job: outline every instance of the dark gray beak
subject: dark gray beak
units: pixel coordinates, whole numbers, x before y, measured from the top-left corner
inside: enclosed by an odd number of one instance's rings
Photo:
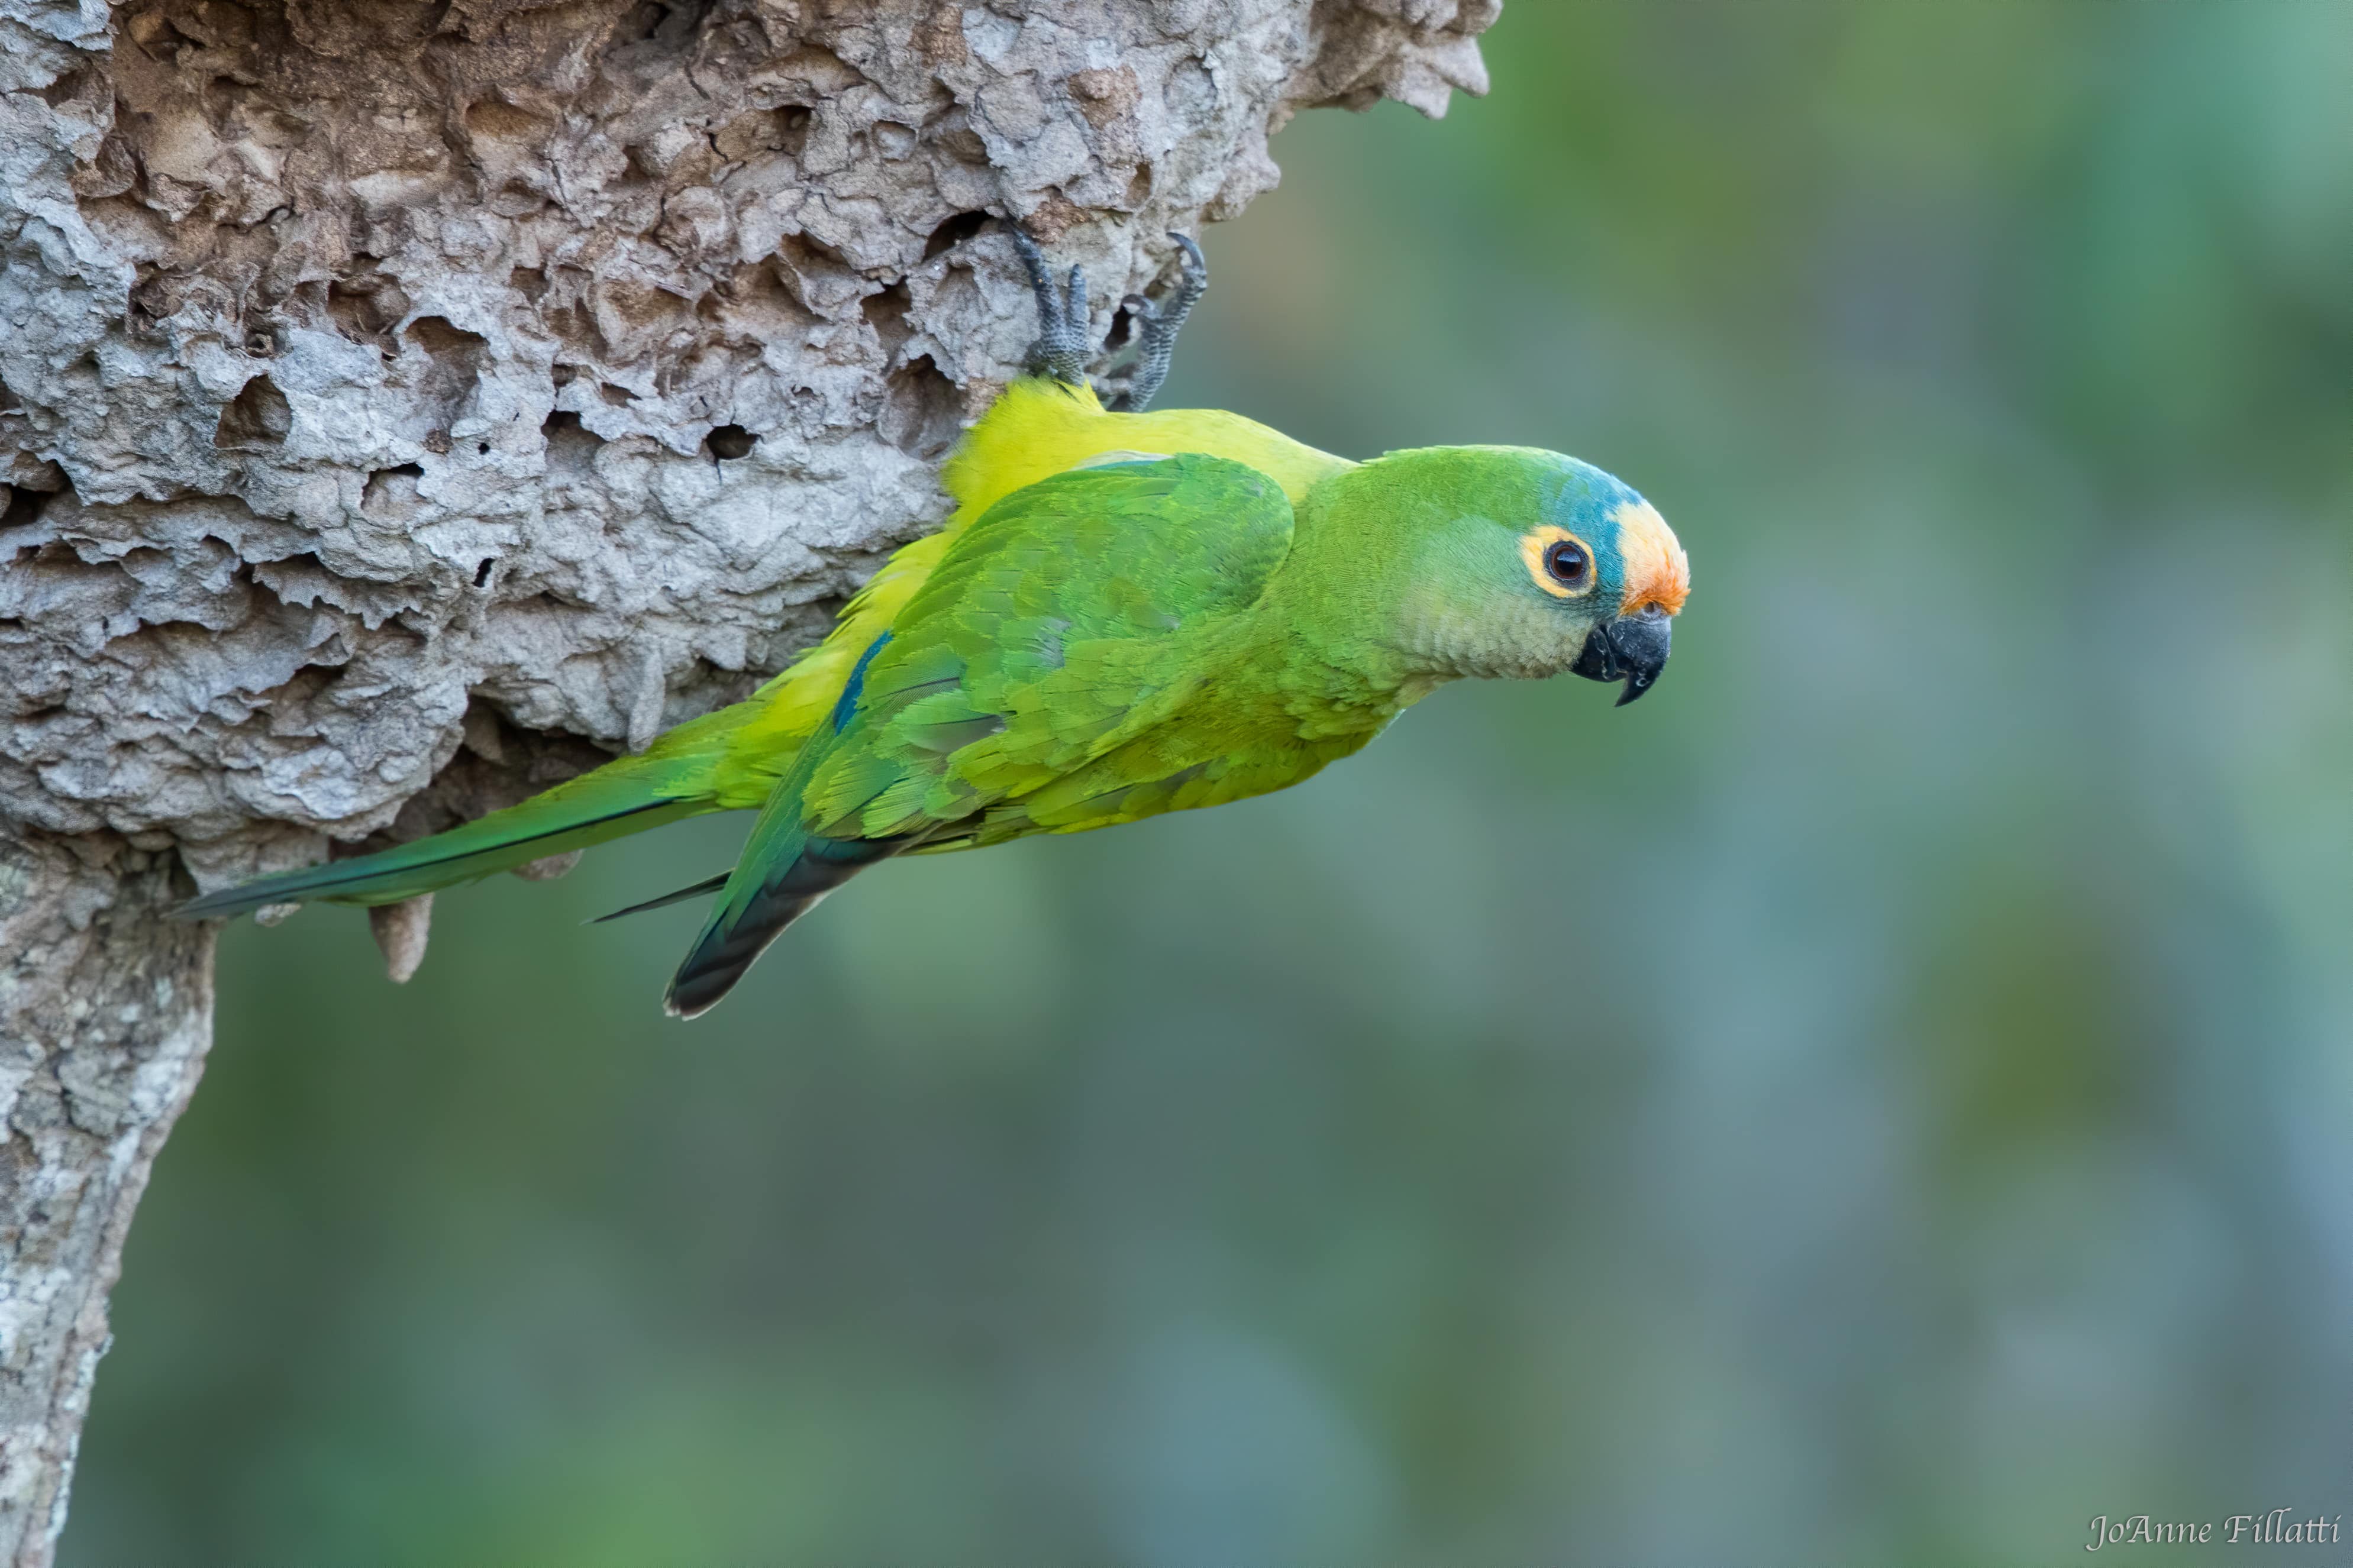
[[[1657,680],[1670,654],[1672,619],[1655,605],[1595,627],[1588,636],[1570,672],[1590,679],[1606,682],[1625,681],[1624,689],[1616,705],[1622,706],[1641,697]]]

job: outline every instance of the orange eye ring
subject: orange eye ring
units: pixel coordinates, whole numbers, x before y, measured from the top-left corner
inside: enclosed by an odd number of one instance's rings
[[[1580,598],[1591,593],[1598,575],[1591,546],[1571,531],[1555,525],[1540,525],[1523,535],[1519,542],[1522,556],[1532,581],[1546,593],[1558,598]]]

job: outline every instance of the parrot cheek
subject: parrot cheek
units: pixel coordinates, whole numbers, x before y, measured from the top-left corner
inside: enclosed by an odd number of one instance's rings
[[[1587,645],[1591,620],[1586,604],[1542,596],[1522,581],[1503,591],[1479,590],[1465,594],[1457,585],[1462,574],[1430,573],[1403,598],[1393,642],[1421,671],[1445,679],[1544,679],[1570,668]],[[1490,578],[1505,575],[1500,568],[1480,575]]]

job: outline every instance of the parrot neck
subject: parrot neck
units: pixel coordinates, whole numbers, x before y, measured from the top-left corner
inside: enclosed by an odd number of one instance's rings
[[[1293,551],[1269,600],[1303,653],[1354,677],[1402,709],[1446,682],[1468,677],[1552,673],[1530,668],[1528,627],[1498,623],[1493,605],[1465,604],[1443,557],[1433,560],[1429,542],[1440,537],[1451,509],[1447,496],[1386,483],[1371,468],[1357,468],[1318,484],[1298,512]]]
[[[1428,692],[1437,672],[1411,655],[1392,619],[1402,584],[1389,579],[1404,575],[1381,552],[1351,547],[1349,521],[1310,505],[1297,521],[1291,555],[1270,586],[1262,609],[1279,627],[1280,641],[1301,679],[1330,689],[1334,698],[1356,706],[1410,701]],[[1398,700],[1409,684],[1416,687],[1412,696]]]

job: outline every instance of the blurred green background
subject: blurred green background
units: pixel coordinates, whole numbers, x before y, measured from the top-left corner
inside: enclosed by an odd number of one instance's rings
[[[2353,5],[2324,0],[1963,5],[1515,1],[1487,41],[1495,92],[1431,125],[1403,110],[1304,116],[1277,140],[1285,185],[1207,239],[1217,279],[1166,401],[1231,406],[1343,453],[1467,439],[1561,447],[1628,477],[1681,529],[1696,584],[1662,689],[1626,712],[1582,681],[1447,689],[1359,758],[1285,795],[1108,833],[880,868],[809,921],[709,1021],[668,1025],[656,1002],[696,911],[584,931],[577,920],[724,863],[741,822],[702,823],[596,853],[571,879],[445,896],[423,974],[391,989],[354,912],[227,935],[217,1048],[133,1232],[63,1554],[69,1564],[933,1563],[1825,1564],[2079,1562],[2092,1514],[2353,1513]]]

